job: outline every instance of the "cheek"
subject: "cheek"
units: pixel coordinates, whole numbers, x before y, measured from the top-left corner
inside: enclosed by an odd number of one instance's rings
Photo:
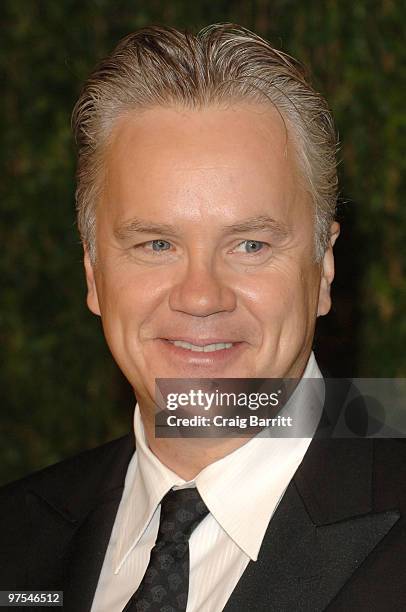
[[[291,304],[288,307],[289,315],[287,315],[287,321],[289,321],[291,326],[291,333],[292,341],[295,337],[299,342],[306,343],[313,338],[317,312],[318,290],[317,278],[312,267],[304,270],[300,270],[297,279],[295,289],[292,293],[290,300]]]
[[[162,283],[157,282],[153,274],[140,274],[133,270],[129,269],[114,269],[112,270],[107,270],[103,276],[100,283],[102,316],[110,318],[114,314],[117,319],[123,323],[130,318],[138,321],[149,313],[151,313],[158,303],[162,292]]]
[[[134,282],[134,279],[125,274],[113,270],[105,272],[98,287],[102,323],[107,342],[113,354],[117,358],[116,352],[120,350],[127,345],[129,340],[133,343],[138,337],[138,331],[142,321],[150,311],[151,294],[145,284]]]
[[[302,297],[300,278],[298,274],[295,270],[285,266],[284,268],[270,270],[254,279],[240,288],[240,292],[243,297],[245,302],[251,306],[253,312],[256,312],[261,319],[266,321],[270,324],[274,323],[280,318],[286,317],[291,309],[297,305],[297,298],[301,299]]]
[[[254,316],[260,323],[265,336],[275,336],[288,335],[292,338],[296,337],[300,342],[306,334],[309,326],[315,317],[317,306],[317,284],[314,279],[314,275],[310,269],[302,269],[292,265],[268,273],[260,279],[256,278],[256,284],[245,288],[244,295],[246,303]]]

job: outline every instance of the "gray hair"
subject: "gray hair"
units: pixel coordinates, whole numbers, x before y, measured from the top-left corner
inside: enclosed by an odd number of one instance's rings
[[[78,149],[76,204],[79,230],[83,242],[89,250],[91,261],[96,263],[96,204],[100,194],[103,156],[114,122],[125,112],[155,107],[182,106],[189,108],[200,108],[213,104],[244,101],[271,102],[280,114],[293,141],[300,175],[313,202],[315,221],[315,260],[321,261],[328,244],[330,226],[335,216],[337,197],[337,182],[336,161],[337,141],[332,117],[325,99],[310,85],[304,66],[257,35],[240,26],[232,24],[215,24],[205,28],[196,35],[170,27],[158,26],[145,27],[123,38],[112,53],[100,63],[84,85],[72,115],[72,124]]]

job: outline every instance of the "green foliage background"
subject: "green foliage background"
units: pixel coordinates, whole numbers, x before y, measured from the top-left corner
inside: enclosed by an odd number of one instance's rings
[[[193,0],[149,1],[118,0],[3,0],[0,65],[4,78],[2,121],[1,244],[0,276],[1,280],[0,331],[1,349],[0,481],[5,482],[129,430],[134,399],[106,349],[99,321],[86,310],[80,246],[74,220],[74,150],[69,127],[71,110],[82,83],[97,60],[110,51],[119,38],[136,28],[156,22],[196,30],[212,22],[233,21],[254,30],[311,67],[314,83],[325,94],[333,110],[342,142],[340,171],[342,200],[339,216],[344,228],[337,248],[337,272],[334,309],[317,331],[316,353],[336,375],[381,376],[406,376],[406,297],[405,262],[406,220],[405,149],[405,4],[391,0],[306,0]]]

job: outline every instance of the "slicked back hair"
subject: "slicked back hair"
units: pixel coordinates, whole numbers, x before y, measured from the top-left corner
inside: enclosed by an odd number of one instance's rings
[[[107,58],[101,61],[84,85],[72,115],[72,124],[78,148],[76,204],[79,230],[83,242],[89,250],[91,261],[96,263],[96,210],[101,191],[104,154],[108,139],[115,122],[123,113],[157,107],[183,107],[189,109],[199,109],[213,105],[247,102],[269,103],[276,108],[283,120],[293,145],[299,175],[314,205],[315,236],[315,260],[321,261],[329,240],[329,229],[335,215],[337,196],[336,151],[337,143],[333,120],[326,101],[310,84],[306,71],[301,64],[257,35],[236,24],[216,24],[205,28],[196,35],[170,27],[158,26],[145,27],[125,37]]]

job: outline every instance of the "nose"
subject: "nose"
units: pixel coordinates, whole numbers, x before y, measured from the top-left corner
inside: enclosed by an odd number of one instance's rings
[[[199,317],[206,317],[217,313],[230,312],[234,310],[236,306],[236,296],[233,290],[229,287],[215,270],[213,265],[208,262],[189,262],[188,266],[185,273],[180,282],[175,285],[172,289],[169,298],[169,304],[172,310]]]

